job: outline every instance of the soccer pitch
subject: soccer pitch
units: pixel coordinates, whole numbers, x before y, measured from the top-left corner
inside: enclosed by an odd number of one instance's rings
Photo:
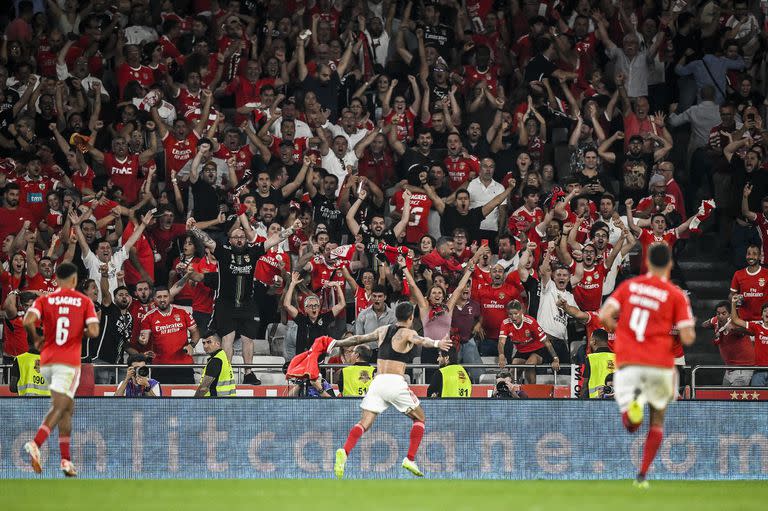
[[[690,509],[698,511],[733,509],[741,511],[763,509],[768,498],[768,485],[763,481],[651,481],[651,489],[643,491],[633,488],[630,481],[499,481],[423,480],[404,481],[386,480],[354,480],[346,481],[324,480],[89,480],[0,480],[0,494],[4,495],[2,509],[46,511],[108,509],[112,511],[124,510],[159,511],[175,510],[250,509],[273,511],[305,509],[326,510],[350,509],[370,511],[397,510],[441,511],[513,509],[517,510],[588,509],[592,511],[675,510]]]

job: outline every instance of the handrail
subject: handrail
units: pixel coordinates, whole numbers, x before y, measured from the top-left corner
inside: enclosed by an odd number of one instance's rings
[[[700,370],[723,370],[727,371],[734,370],[768,370],[768,366],[741,366],[719,365],[697,365],[692,369],[691,380],[691,388],[692,398],[695,399],[696,395],[696,373]],[[699,388],[707,390],[711,387],[721,388],[724,386],[720,385],[721,386],[702,386]]]

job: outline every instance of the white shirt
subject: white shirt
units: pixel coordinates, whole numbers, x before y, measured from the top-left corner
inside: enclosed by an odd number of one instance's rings
[[[565,290],[559,291],[551,278],[542,289],[537,316],[537,320],[543,331],[548,335],[555,338],[565,340],[567,339],[567,316],[564,310],[557,307],[556,303],[559,297],[564,298],[568,304],[576,307],[577,305],[571,292]]]
[[[89,75],[82,79],[80,81],[83,87],[87,91],[93,89],[94,84],[98,83],[101,87],[101,95],[105,95],[109,98],[110,96],[108,92],[105,88],[102,81],[100,79],[89,74]],[[63,81],[73,76],[69,71],[66,64],[59,64],[57,61],[56,68],[57,78],[59,81]]]
[[[338,177],[338,185],[336,193],[337,197],[340,192],[341,187],[348,173],[346,167],[349,166],[356,168],[357,166],[358,159],[353,150],[348,150],[342,159],[339,159],[333,151],[329,149],[329,151],[326,155],[322,157],[322,167],[332,174]]]
[[[129,259],[128,253],[122,247],[114,252],[108,263],[109,285],[110,294],[114,292],[118,285],[116,273],[121,270],[125,261]],[[100,266],[103,264],[93,251],[89,251],[87,255],[83,257],[83,263],[88,272],[88,278],[92,279],[97,283],[98,297],[100,302],[102,299],[101,288],[100,284],[101,278]]]
[[[472,180],[467,187],[470,197],[470,209],[484,206],[499,194],[505,190],[504,186],[492,179],[490,184],[486,187],[479,177]],[[480,225],[480,230],[498,231],[498,207],[493,209],[488,216],[486,216]],[[507,204],[505,200],[502,204]]]
[[[314,136],[311,129],[307,123],[298,119],[294,119],[295,129],[294,138],[311,138]],[[274,122],[269,130],[272,135],[282,139],[281,122]],[[267,114],[268,120],[270,116],[268,114],[269,110],[261,110]]]
[[[152,28],[146,26],[135,25],[124,28],[125,36],[127,40],[127,44],[140,45],[149,42],[157,41],[159,38],[157,32]]]
[[[358,129],[354,134],[349,134],[340,126],[333,124],[329,122],[326,127],[332,132],[334,138],[337,136],[342,136],[346,138],[348,142],[348,147],[353,150],[357,143],[365,137],[369,132],[365,129]]]

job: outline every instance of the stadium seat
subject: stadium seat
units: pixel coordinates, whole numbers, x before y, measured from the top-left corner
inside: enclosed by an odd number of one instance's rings
[[[482,362],[483,364],[490,365],[496,365],[498,362],[498,357],[492,356],[483,356],[482,358],[481,356]]]
[[[266,355],[270,355],[270,345],[267,339],[254,339],[254,355],[260,355],[258,356]]]
[[[263,385],[286,385],[287,381],[284,374],[280,373],[258,373],[257,371],[256,376],[259,378]]]
[[[491,384],[491,385],[495,384],[496,380],[496,374],[494,373],[486,373],[481,375],[479,380],[479,384]]]
[[[272,323],[267,326],[266,333],[271,355],[281,355],[284,351],[284,340],[287,327],[284,323]]]
[[[281,356],[270,356],[254,356],[254,365],[267,364],[272,364],[279,365],[281,369],[274,369],[275,371],[279,370],[281,371],[284,364],[286,360]],[[270,371],[273,369],[264,369]]]
[[[413,377],[413,381],[416,383],[421,383],[421,380],[422,374],[424,370],[420,368],[414,368],[412,371]],[[421,362],[421,358],[420,356],[418,357],[414,357],[413,359],[413,363],[414,365],[422,363]]]

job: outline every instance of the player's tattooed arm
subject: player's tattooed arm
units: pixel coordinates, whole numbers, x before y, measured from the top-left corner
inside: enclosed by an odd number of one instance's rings
[[[441,350],[446,350],[451,349],[452,343],[449,337],[447,336],[442,339],[438,340],[433,339],[426,337],[420,336],[414,333],[410,338],[410,341],[414,344],[433,348],[437,348]]]
[[[377,342],[379,339],[379,329],[378,329],[368,334],[356,335],[351,336],[341,340],[337,340],[334,344],[334,347],[344,347],[355,346],[366,343],[371,342]]]
[[[201,381],[198,388],[195,393],[195,397],[204,397],[206,393],[208,393],[210,388],[214,381],[214,377],[209,375],[205,375]]]

